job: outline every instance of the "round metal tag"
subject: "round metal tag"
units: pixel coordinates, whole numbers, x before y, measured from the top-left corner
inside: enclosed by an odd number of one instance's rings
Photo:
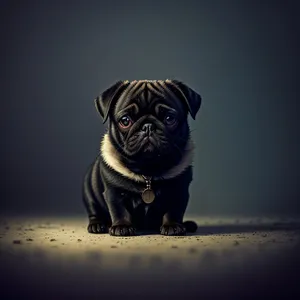
[[[142,194],[142,198],[144,202],[148,204],[153,202],[155,198],[155,195],[152,189],[145,189]]]

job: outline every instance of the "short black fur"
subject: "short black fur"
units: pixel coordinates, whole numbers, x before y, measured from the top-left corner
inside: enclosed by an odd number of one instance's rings
[[[89,217],[88,232],[93,233],[109,233],[114,236],[124,236],[135,235],[139,232],[147,232],[160,233],[164,235],[183,235],[187,232],[193,232],[197,229],[197,225],[191,221],[183,223],[183,219],[189,200],[189,187],[193,177],[192,166],[188,165],[174,176],[163,176],[171,169],[181,164],[191,138],[187,118],[188,111],[194,118],[200,107],[201,97],[181,82],[181,90],[176,90],[180,84],[176,81],[149,81],[119,82],[95,99],[95,105],[102,118],[109,119],[107,137],[116,154],[115,158],[130,171],[136,174],[152,177],[151,187],[155,194],[155,199],[150,205],[143,202],[141,195],[146,187],[146,182],[138,181],[117,171],[105,160],[101,151],[94,162],[90,166],[85,175],[83,185],[83,199]],[[132,126],[128,128],[120,127],[120,118],[127,108],[132,110],[125,116],[130,116]],[[176,118],[171,127],[166,120],[164,109],[174,113]],[[144,130],[145,124],[152,124],[150,132]]]

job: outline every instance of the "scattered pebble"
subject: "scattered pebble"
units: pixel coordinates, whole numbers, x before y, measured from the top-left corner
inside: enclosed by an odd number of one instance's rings
[[[50,239],[50,242],[56,241],[56,239]]]
[[[76,241],[80,242],[83,240],[79,239]]]
[[[117,248],[117,246],[116,245],[112,245],[111,248]]]
[[[238,241],[234,241],[234,245],[237,246],[240,244]]]
[[[178,246],[174,245],[172,245],[171,248],[178,248]]]
[[[27,238],[26,241],[33,241],[33,239],[29,238]]]
[[[13,244],[21,244],[21,240],[15,240],[14,239]]]

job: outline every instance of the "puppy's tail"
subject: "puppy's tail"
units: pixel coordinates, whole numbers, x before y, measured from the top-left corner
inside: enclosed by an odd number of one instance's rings
[[[197,231],[198,227],[197,223],[193,221],[186,221],[184,222],[183,223],[184,227],[185,227],[187,232],[190,233],[195,233]]]

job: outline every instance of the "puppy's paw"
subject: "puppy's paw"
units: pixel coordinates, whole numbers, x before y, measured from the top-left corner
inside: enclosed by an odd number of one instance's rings
[[[108,227],[99,221],[95,220],[91,220],[88,225],[87,229],[89,233],[98,234],[103,234],[108,233]]]
[[[109,232],[111,236],[135,236],[136,234],[136,230],[132,225],[128,224],[119,224],[115,225],[112,225],[109,230]]]
[[[170,236],[182,236],[186,235],[186,229],[183,224],[177,223],[169,223],[167,224],[163,224],[160,229],[160,233],[163,235]]]

